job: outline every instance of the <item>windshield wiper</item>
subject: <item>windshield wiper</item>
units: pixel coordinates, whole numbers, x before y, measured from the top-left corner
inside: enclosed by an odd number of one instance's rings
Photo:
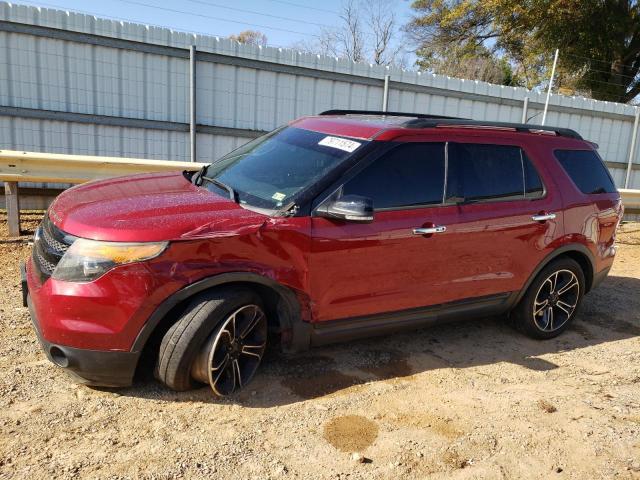
[[[205,174],[206,170],[209,166],[208,164],[205,164],[201,169],[194,173],[191,179],[193,184],[194,183],[196,186],[200,186],[202,182],[201,177]]]
[[[236,191],[231,187],[225,184],[214,178],[209,177],[202,175],[197,179],[200,180],[200,186],[202,183],[202,181],[207,181],[228,192],[230,196],[230,199],[236,203],[238,203],[238,197]]]

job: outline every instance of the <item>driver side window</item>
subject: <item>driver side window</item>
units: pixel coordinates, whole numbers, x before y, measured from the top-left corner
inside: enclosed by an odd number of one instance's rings
[[[371,198],[375,209],[399,209],[425,205],[441,204],[443,200],[445,169],[445,143],[406,143],[399,146],[377,159],[354,177],[344,184],[342,195],[358,195]]]

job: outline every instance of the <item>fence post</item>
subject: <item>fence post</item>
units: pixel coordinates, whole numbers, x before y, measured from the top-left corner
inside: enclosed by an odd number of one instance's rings
[[[389,92],[389,85],[390,75],[386,74],[384,78],[384,87],[383,92],[382,111],[386,112],[388,108]]]
[[[629,188],[631,174],[636,147],[638,133],[638,129],[640,121],[640,109],[636,107],[636,110],[634,124],[632,132],[631,142],[629,152],[628,162],[625,180],[624,185],[624,189]]]
[[[18,192],[18,182],[4,182],[6,206],[8,219],[7,218],[8,232],[9,237],[16,237],[20,235],[20,216]]]
[[[190,162],[197,162],[196,155],[196,46],[191,44],[189,51],[190,54],[189,59],[190,87]]]
[[[528,119],[528,111],[529,101],[529,97],[525,97],[523,103],[523,107],[521,121],[522,124],[526,124]]]

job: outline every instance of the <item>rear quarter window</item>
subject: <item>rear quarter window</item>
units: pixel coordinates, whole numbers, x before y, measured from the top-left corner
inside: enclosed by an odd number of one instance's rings
[[[561,166],[581,192],[587,194],[612,193],[617,191],[614,183],[604,164],[595,152],[590,150],[556,150],[554,153]]]

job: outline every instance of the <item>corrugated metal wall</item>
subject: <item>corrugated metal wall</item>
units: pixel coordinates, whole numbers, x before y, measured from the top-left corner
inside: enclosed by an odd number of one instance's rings
[[[540,122],[545,94],[522,89],[392,69],[296,52],[292,50],[239,45],[226,39],[180,33],[166,29],[108,20],[56,10],[0,3],[0,148],[19,150],[183,160],[189,160],[189,87],[189,45],[196,45],[197,160],[207,163],[255,136],[295,118],[333,108],[381,109],[384,75],[391,75],[389,110],[439,114],[483,120],[521,121],[524,97],[529,97],[529,116],[533,125]],[[597,142],[619,187],[624,184],[636,106],[553,95],[547,120],[548,125],[574,128],[587,139]],[[630,188],[640,188],[640,154],[634,153]]]

